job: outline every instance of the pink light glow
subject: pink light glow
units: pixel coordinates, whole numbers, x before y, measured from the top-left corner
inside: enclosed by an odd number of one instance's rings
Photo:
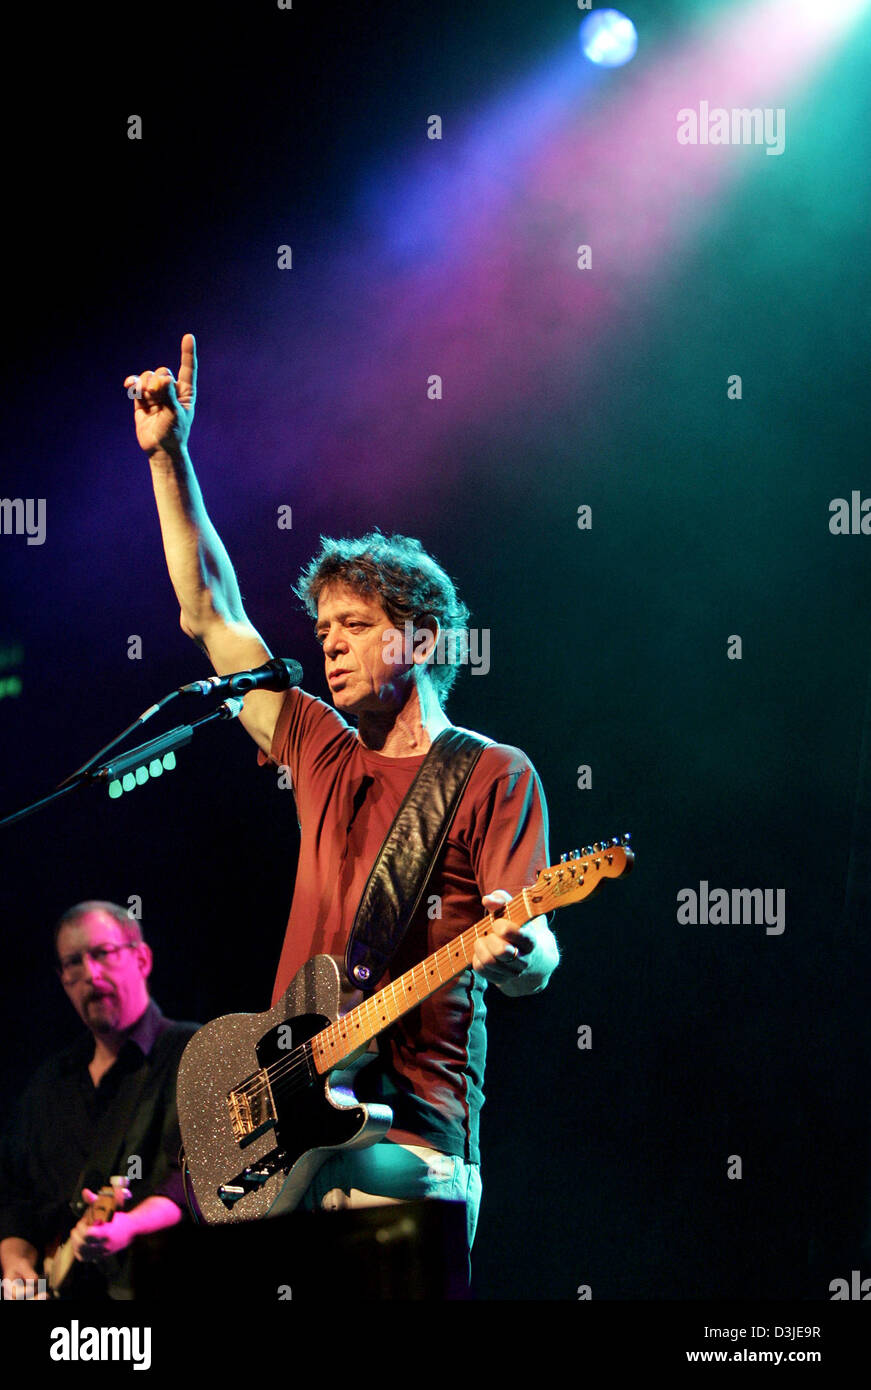
[[[369,235],[329,266],[329,290],[319,318],[333,326],[300,347],[291,315],[272,322],[278,342],[269,342],[267,375],[275,376],[277,360],[305,357],[305,385],[293,407],[294,455],[345,486],[400,490],[436,456],[444,473],[451,443],[465,428],[510,421],[517,409],[572,386],[599,334],[638,314],[639,289],[658,270],[671,274],[680,248],[705,220],[715,195],[753,168],[775,178],[779,160],[790,158],[790,116],[803,88],[826,65],[866,0],[752,1],[695,23],[684,41],[646,53],[642,32],[638,57],[624,75],[589,78],[583,59],[560,56],[470,122],[462,139],[450,128],[442,143],[428,141],[407,170],[370,189],[358,213]],[[771,157],[760,146],[684,145],[677,143],[677,112],[705,101],[715,108],[786,108],[784,155]],[[444,400],[428,401],[424,387],[431,372],[444,378]],[[575,252],[582,242],[593,247],[593,270],[579,271]]]

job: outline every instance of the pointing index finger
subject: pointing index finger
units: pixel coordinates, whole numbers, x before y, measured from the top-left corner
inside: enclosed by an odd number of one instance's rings
[[[181,343],[181,357],[178,378],[179,385],[188,388],[193,395],[196,390],[197,366],[195,336],[187,332],[183,337]]]

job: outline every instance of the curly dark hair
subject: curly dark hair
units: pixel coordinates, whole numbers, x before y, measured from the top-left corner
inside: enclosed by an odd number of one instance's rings
[[[394,625],[403,631],[406,620],[416,625],[427,615],[436,617],[444,633],[452,634],[452,640],[435,649],[443,654],[443,659],[428,662],[428,670],[438,699],[443,705],[457,677],[466,647],[469,610],[459,598],[454,583],[417,539],[397,534],[387,536],[377,528],[360,537],[337,539],[320,536],[322,550],[303,571],[293,589],[312,618],[316,618],[319,595],[328,584],[340,583],[379,602]]]

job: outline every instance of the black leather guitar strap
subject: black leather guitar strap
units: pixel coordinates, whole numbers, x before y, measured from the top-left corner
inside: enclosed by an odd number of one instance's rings
[[[365,994],[373,992],[399,946],[418,907],[457,810],[465,787],[483,749],[492,742],[463,729],[451,728],[442,732],[434,741],[404,799],[376,859],[360,901],[346,950],[345,965],[348,980]]]

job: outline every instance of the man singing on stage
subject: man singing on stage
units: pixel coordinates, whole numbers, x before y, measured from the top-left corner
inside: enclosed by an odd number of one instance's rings
[[[259,689],[246,695],[240,719],[260,750],[259,760],[286,768],[292,783],[301,835],[295,890],[272,998],[276,1003],[303,962],[318,953],[344,956],[364,888],[402,802],[439,736],[453,729],[444,709],[463,644],[438,640],[443,634],[464,631],[468,614],[448,576],[416,540],[374,532],[355,540],[325,540],[294,589],[313,618],[333,707],[296,688],[281,694]],[[303,1206],[327,1209],[435,1196],[466,1202],[468,1246],[472,1247],[481,1193],[478,1138],[486,1046],[484,993],[487,980],[512,997],[541,991],[559,961],[556,942],[543,916],[518,927],[496,916],[491,929],[476,945],[472,971],[468,969],[380,1034],[377,1057],[361,1073],[355,1088],[360,1099],[389,1104],[394,1121],[385,1139],[370,1148],[334,1154],[311,1181]],[[420,903],[393,953],[381,984],[400,975],[481,918],[481,906],[495,913],[548,865],[547,811],[538,775],[522,751],[475,737],[480,746]],[[245,614],[232,564],[206,512],[187,446],[197,390],[194,336],[184,335],[178,379],[165,367],[126,379],[134,388],[137,441],[148,455],[169,573],[180,605],[182,629],[202,646],[219,676],[261,665],[271,654]]]

